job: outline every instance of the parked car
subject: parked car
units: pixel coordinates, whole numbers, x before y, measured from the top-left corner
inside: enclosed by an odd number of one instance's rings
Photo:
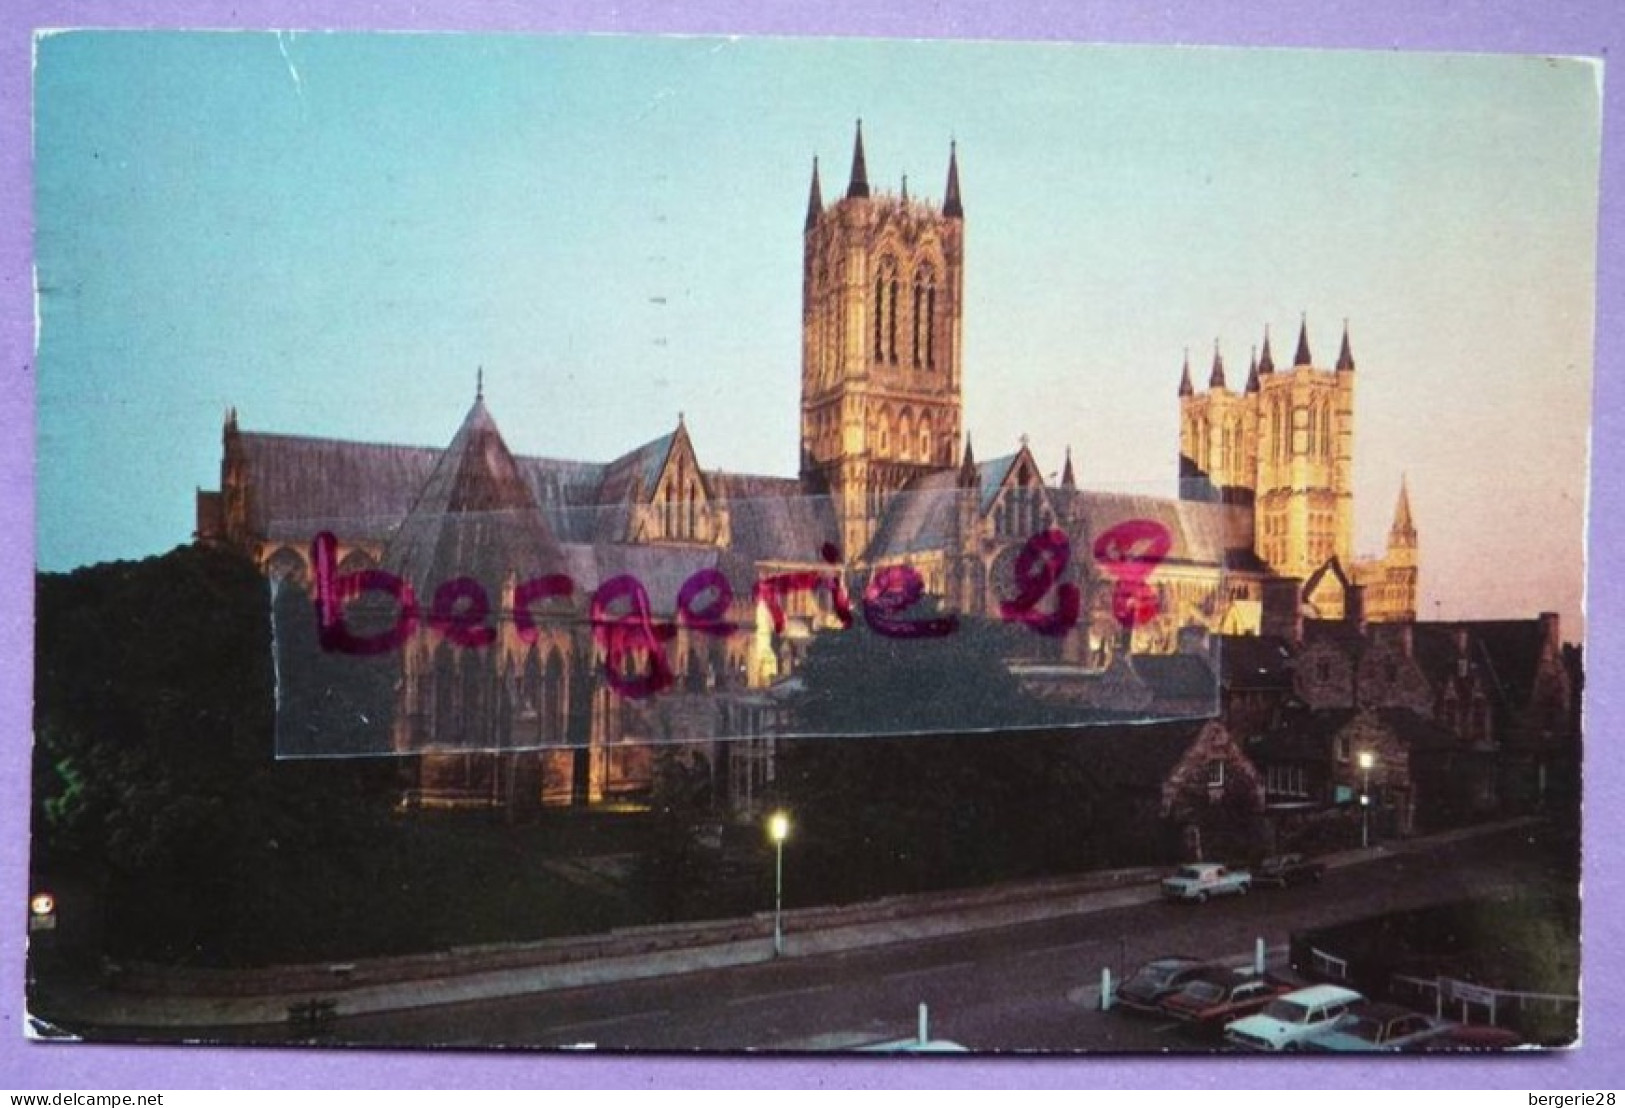
[[[1332,1027],[1347,1014],[1352,1007],[1365,999],[1359,992],[1341,986],[1316,985],[1273,998],[1259,1013],[1226,1024],[1225,1041],[1250,1050],[1275,1052],[1300,1050],[1309,1038]]]
[[[1252,873],[1252,880],[1255,885],[1266,885],[1281,888],[1310,883],[1319,883],[1326,869],[1323,863],[1311,860],[1300,854],[1293,853],[1266,858]]]
[[[1304,1045],[1304,1050],[1324,1052],[1392,1052],[1418,1049],[1424,1043],[1443,1034],[1454,1025],[1450,1022],[1423,1015],[1394,1004],[1368,1002],[1353,1007],[1345,1017],[1333,1027],[1311,1037]]]
[[[1460,1052],[1506,1050],[1522,1046],[1525,1041],[1517,1032],[1490,1025],[1475,1025],[1453,1024],[1439,1034],[1414,1045],[1403,1048],[1406,1052]]]
[[[1165,997],[1161,1003],[1163,1012],[1185,1024],[1187,1029],[1196,1034],[1220,1035],[1227,1023],[1259,1011],[1276,997],[1292,991],[1298,987],[1266,975],[1258,975],[1248,971],[1209,971],[1196,974],[1179,990]]]
[[[1161,882],[1162,897],[1170,900],[1204,902],[1213,896],[1245,895],[1251,883],[1252,877],[1246,870],[1233,870],[1216,863],[1195,863],[1182,866],[1173,874]]]
[[[1161,1000],[1177,991],[1197,975],[1217,968],[1204,960],[1186,955],[1170,955],[1151,960],[1142,965],[1114,991],[1115,1005],[1142,1012],[1158,1012]]]

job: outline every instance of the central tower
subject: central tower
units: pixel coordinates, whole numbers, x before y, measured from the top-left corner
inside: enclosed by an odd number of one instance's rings
[[[860,120],[856,134],[850,178],[844,196],[828,208],[823,205],[817,160],[813,167],[804,239],[801,435],[801,475],[805,483],[832,496],[840,523],[843,551],[850,560],[862,558],[887,500],[917,476],[955,466],[961,443],[961,343],[963,293],[963,216],[955,148],[951,145],[946,187],[941,206],[909,197],[906,176],[898,195],[870,190]]]

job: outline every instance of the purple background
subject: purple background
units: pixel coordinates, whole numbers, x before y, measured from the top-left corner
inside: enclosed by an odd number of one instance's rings
[[[1622,978],[1620,858],[1607,844],[1625,825],[1619,811],[1625,765],[1607,749],[1622,720],[1622,591],[1607,572],[1589,575],[1586,728],[1584,1045],[1569,1052],[1483,1059],[1277,1063],[1247,1059],[977,1058],[973,1060],[626,1056],[106,1047],[25,1042],[21,1027],[28,821],[33,545],[33,327],[29,150],[31,38],[37,27],[118,27],[451,30],[874,36],[1251,45],[1607,56],[1625,26],[1617,0],[1551,5],[1521,0],[1425,5],[1399,0],[1368,0],[1361,4],[1172,0],[1140,6],[1036,2],[1008,10],[957,0],[891,0],[884,9],[863,0],[833,0],[766,7],[746,0],[694,0],[679,12],[655,0],[619,3],[428,0],[397,6],[356,0],[170,0],[161,7],[108,0],[79,3],[13,0],[0,13],[0,332],[0,480],[0,732],[0,906],[0,993],[0,1088],[49,1090],[344,1087],[509,1088],[621,1086],[964,1087],[1382,1087],[1604,1088],[1625,1086],[1625,990],[1614,984]],[[1625,455],[1625,283],[1621,95],[1618,81],[1605,88],[1603,168],[1590,548],[1594,566],[1613,567],[1625,496],[1610,479]]]

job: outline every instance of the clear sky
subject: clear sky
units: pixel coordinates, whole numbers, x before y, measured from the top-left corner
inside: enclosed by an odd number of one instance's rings
[[[1600,75],[1587,63],[1495,56],[901,42],[139,32],[49,35],[37,43],[38,561],[46,570],[161,552],[190,537],[194,487],[217,488],[222,412],[235,404],[245,428],[443,446],[460,423],[483,365],[488,405],[515,451],[602,461],[667,431],[683,410],[705,466],[792,475],[798,451],[801,230],[811,158],[820,154],[826,199],[845,186],[855,116],[863,116],[871,182],[940,198],[951,136],[958,140],[966,218],[965,420],[981,457],[1012,450],[1024,432],[1048,471],[1070,443],[1084,485],[1173,493],[1177,451],[1176,386],[1184,347],[1201,383],[1217,337],[1235,385],[1267,323],[1285,361],[1305,311],[1317,361],[1330,363],[1346,316],[1358,363],[1356,548],[1379,553],[1404,472],[1422,539],[1424,616],[1498,617],[1558,609],[1571,636],[1579,630],[1591,368]]]

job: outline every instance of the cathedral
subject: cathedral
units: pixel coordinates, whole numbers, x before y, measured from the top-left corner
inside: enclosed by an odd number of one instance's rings
[[[1302,617],[1415,620],[1418,564],[1416,532],[1403,486],[1384,559],[1353,559],[1354,364],[1346,326],[1335,366],[1315,366],[1304,321],[1291,367],[1275,367],[1267,332],[1241,392],[1230,391],[1217,349],[1206,392],[1192,389],[1188,356],[1180,386],[1180,496],[1166,499],[1081,489],[1069,453],[1058,481],[1047,482],[1025,439],[1009,452],[979,460],[962,426],[965,214],[957,149],[951,144],[941,201],[872,186],[859,123],[846,186],[827,204],[814,160],[804,228],[799,474],[793,477],[735,474],[711,468],[681,415],[667,434],[604,462],[512,454],[481,389],[448,446],[434,449],[246,430],[227,413],[219,490],[197,492],[197,540],[242,550],[271,580],[312,594],[324,637],[361,651],[388,649],[399,665],[389,731],[366,750],[313,749],[279,731],[279,754],[405,754],[414,775],[408,799],[424,806],[516,806],[634,800],[648,793],[661,743],[707,743],[731,804],[747,809],[773,779],[771,735],[783,725],[783,696],[811,639],[851,623],[851,596],[868,602],[904,580],[951,612],[1031,623],[1031,655],[1009,664],[1037,694],[1089,704],[1130,659],[1171,654],[1210,637],[1272,633]],[[383,595],[393,614],[374,627],[352,600]],[[1037,573],[1046,573],[1042,600],[1026,595]]]

